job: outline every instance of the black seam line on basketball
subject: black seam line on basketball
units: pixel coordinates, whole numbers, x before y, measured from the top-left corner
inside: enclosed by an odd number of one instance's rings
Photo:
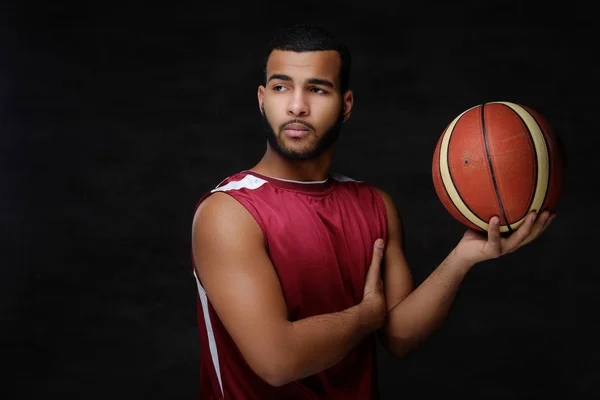
[[[528,126],[523,119],[520,114],[510,107],[504,105],[519,118],[525,128],[531,143],[531,148],[533,149],[534,163],[535,166],[534,171],[534,191],[525,212],[518,220],[522,219],[528,214],[533,202],[536,193],[539,170],[538,160],[537,153],[537,149],[530,130]],[[546,190],[542,204],[543,205],[546,200],[548,192],[550,179],[550,168],[548,168],[548,180]],[[541,125],[539,123],[531,113],[524,109],[532,118],[536,123],[542,133],[544,141],[547,141],[543,133]],[[548,150],[548,161],[550,161],[550,153]],[[541,210],[537,210],[538,214]]]
[[[490,174],[491,176],[499,207],[509,232],[513,232],[513,229],[512,229],[505,212],[497,184],[493,166],[492,160],[489,149],[489,145],[486,128],[485,117],[485,107],[486,103],[483,103],[481,109],[481,113],[482,131],[486,152],[486,154],[490,170]]]
[[[450,138],[448,141],[448,150],[446,153],[446,165],[448,165],[448,173],[450,178],[450,182],[454,182],[450,166],[449,157],[450,151],[449,151],[452,139],[452,134],[458,123],[463,118],[465,114],[463,114],[456,122],[450,134]],[[452,199],[450,195],[442,177],[441,168],[441,145],[440,148],[440,160],[438,160],[438,167],[440,174],[440,178],[447,196],[450,200]],[[466,208],[474,215],[479,218],[479,217],[468,205],[460,194],[458,187],[455,186],[456,193]],[[459,213],[468,221],[474,225],[479,226],[472,221],[455,205],[453,201],[449,201]]]

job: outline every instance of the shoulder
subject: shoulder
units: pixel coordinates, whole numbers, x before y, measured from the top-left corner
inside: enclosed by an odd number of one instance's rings
[[[198,206],[194,215],[194,230],[208,227],[213,228],[221,224],[226,224],[247,212],[245,209],[236,199],[225,192],[215,192],[203,200]]]
[[[392,197],[388,193],[382,189],[374,186],[368,182],[350,177],[339,173],[332,173],[331,177],[338,182],[343,183],[350,183],[373,191],[380,195],[386,205],[386,207],[390,206],[394,206],[394,202]]]
[[[240,202],[239,194],[251,192],[263,186],[267,181],[255,176],[242,171],[227,177],[211,189],[204,193],[196,204],[195,219],[200,214],[204,215],[228,213],[243,208]]]
[[[331,176],[336,181],[346,185],[351,185],[369,191],[378,195],[384,203],[388,218],[397,219],[399,218],[398,215],[396,203],[393,198],[389,193],[384,190],[369,183],[367,181],[355,179],[351,177],[338,173],[332,173]]]
[[[402,226],[403,222],[397,207],[396,203],[391,195],[385,191],[376,187],[372,188],[379,194],[382,199],[386,209],[387,219],[389,232],[391,237],[396,237],[401,238],[403,229]]]
[[[251,190],[256,189],[262,186],[266,181],[251,175],[242,172],[231,176],[223,180],[213,189],[204,195],[198,203],[193,218],[193,233],[199,233],[205,231],[211,233],[222,232],[224,229],[232,235],[234,230],[239,230],[254,229],[256,224],[246,206],[234,194],[241,193],[244,189]]]
[[[394,200],[391,195],[382,189],[377,187],[372,186],[373,190],[377,192],[381,197],[386,206],[386,210],[387,209],[389,213],[391,210],[396,208],[396,205]]]
[[[380,188],[374,186],[366,181],[357,179],[338,173],[333,173],[329,175],[336,181],[343,184],[348,184],[363,188],[371,191],[377,193],[381,197],[385,204],[387,208],[392,207],[396,207],[393,199],[387,192]]]
[[[198,207],[193,217],[191,235],[194,252],[201,250],[205,252],[226,252],[233,248],[240,248],[249,245],[262,247],[264,240],[263,231],[256,220],[244,205],[232,196],[225,192],[215,192],[204,200]]]

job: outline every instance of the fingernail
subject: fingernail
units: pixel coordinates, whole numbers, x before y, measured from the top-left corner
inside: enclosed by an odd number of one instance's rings
[[[537,217],[537,213],[534,213],[529,217],[530,221],[535,221],[535,220]]]
[[[376,247],[381,248],[385,247],[384,246],[384,243],[382,239],[378,239],[376,242]]]

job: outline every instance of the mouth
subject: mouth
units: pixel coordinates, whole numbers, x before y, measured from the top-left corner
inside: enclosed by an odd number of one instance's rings
[[[282,131],[285,134],[289,137],[296,137],[294,138],[306,136],[310,131],[310,128],[303,124],[297,123],[292,123],[285,126]]]

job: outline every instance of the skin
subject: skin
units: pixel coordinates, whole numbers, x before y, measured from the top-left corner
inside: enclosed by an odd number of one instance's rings
[[[201,204],[195,215],[192,230],[193,252],[197,274],[216,312],[248,363],[255,373],[271,385],[278,386],[319,372],[334,365],[367,335],[378,332],[385,346],[393,354],[400,358],[427,338],[445,319],[463,278],[475,264],[513,252],[538,237],[550,224],[555,215],[544,210],[537,218],[529,219],[508,238],[500,235],[497,217],[492,218],[487,236],[468,229],[450,253],[422,284],[414,289],[410,270],[403,252],[403,235],[400,216],[392,198],[384,190],[377,189],[385,202],[388,215],[388,238],[383,249],[374,244],[373,258],[367,275],[362,303],[341,312],[319,315],[293,322],[287,321],[287,309],[277,276],[264,247],[263,234],[253,217],[236,201],[225,193],[215,193]],[[352,113],[353,91],[341,92],[339,78],[340,57],[336,51],[305,52],[273,51],[267,63],[267,82],[259,87],[257,93],[259,109],[271,128],[272,137],[261,160],[251,170],[275,178],[301,181],[319,181],[327,178],[335,146],[330,146],[309,157],[339,120],[346,122]],[[283,128],[290,120],[300,123],[308,130],[300,137],[290,137]]]
[[[267,63],[267,84],[259,86],[257,95],[260,112],[265,114],[282,148],[290,152],[307,152],[316,147],[328,129],[335,125],[342,111],[342,122],[347,121],[351,114],[353,103],[353,92],[349,90],[342,94],[340,90],[339,70],[341,62],[339,54],[335,51],[297,53],[277,50],[272,52]],[[291,161],[279,155],[269,144],[263,157],[252,170],[265,175],[294,180],[321,180],[326,179],[332,160],[334,145],[313,159]],[[312,127],[306,136],[298,139],[289,137],[279,128],[290,120],[301,121]]]

